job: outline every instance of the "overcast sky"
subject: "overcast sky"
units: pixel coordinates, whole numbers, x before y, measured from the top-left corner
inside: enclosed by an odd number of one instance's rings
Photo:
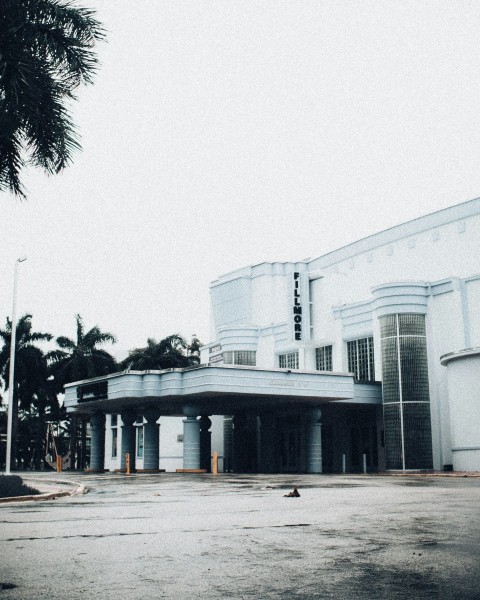
[[[0,320],[11,314],[14,260],[23,254],[29,257],[21,266],[17,313],[32,312],[35,329],[75,337],[74,316],[80,312],[87,328],[96,325],[119,336],[114,355],[124,359],[128,350],[145,344],[148,337],[196,333],[204,343],[209,341],[209,283],[221,274],[253,263],[311,258],[381,230],[480,195],[480,1],[278,1],[84,0],[83,4],[95,7],[108,33],[108,42],[97,46],[102,64],[94,85],[81,91],[73,113],[81,132],[83,149],[69,169],[53,178],[31,170],[25,178],[29,201],[20,202],[7,193],[1,193]]]

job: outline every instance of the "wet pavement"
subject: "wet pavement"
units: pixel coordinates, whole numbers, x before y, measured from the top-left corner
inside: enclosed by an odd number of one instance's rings
[[[286,475],[205,475],[169,474],[128,476],[116,474],[95,475],[62,473],[58,478],[79,481],[89,488],[87,495],[0,506],[0,583],[0,600],[70,599],[197,599],[244,598],[302,600],[319,598],[381,600],[411,599],[480,600],[480,478],[465,478]],[[299,488],[300,498],[283,497],[294,485]]]

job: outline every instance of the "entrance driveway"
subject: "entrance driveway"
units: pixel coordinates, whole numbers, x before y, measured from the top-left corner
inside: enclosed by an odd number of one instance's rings
[[[480,596],[480,478],[283,475],[188,475],[182,474],[92,475],[62,473],[58,479],[69,478],[87,485],[90,490],[86,495],[0,506],[0,581],[5,584],[0,600],[76,599],[96,598],[117,600],[169,598],[185,600],[235,598],[302,600],[319,598],[380,600],[413,599],[478,600]],[[298,485],[300,499],[282,496]]]

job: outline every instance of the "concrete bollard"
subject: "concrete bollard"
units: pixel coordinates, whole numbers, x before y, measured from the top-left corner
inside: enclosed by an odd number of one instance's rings
[[[363,459],[363,473],[366,474],[367,472],[367,457],[366,453],[363,453],[362,457]]]
[[[346,454],[342,454],[342,473],[345,474],[346,472]]]

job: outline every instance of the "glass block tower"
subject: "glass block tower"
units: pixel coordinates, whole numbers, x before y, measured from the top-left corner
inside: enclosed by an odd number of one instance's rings
[[[386,463],[387,469],[432,469],[432,444],[429,389],[425,325],[425,316],[421,314],[392,314],[380,318],[382,353],[384,420],[385,426]]]

